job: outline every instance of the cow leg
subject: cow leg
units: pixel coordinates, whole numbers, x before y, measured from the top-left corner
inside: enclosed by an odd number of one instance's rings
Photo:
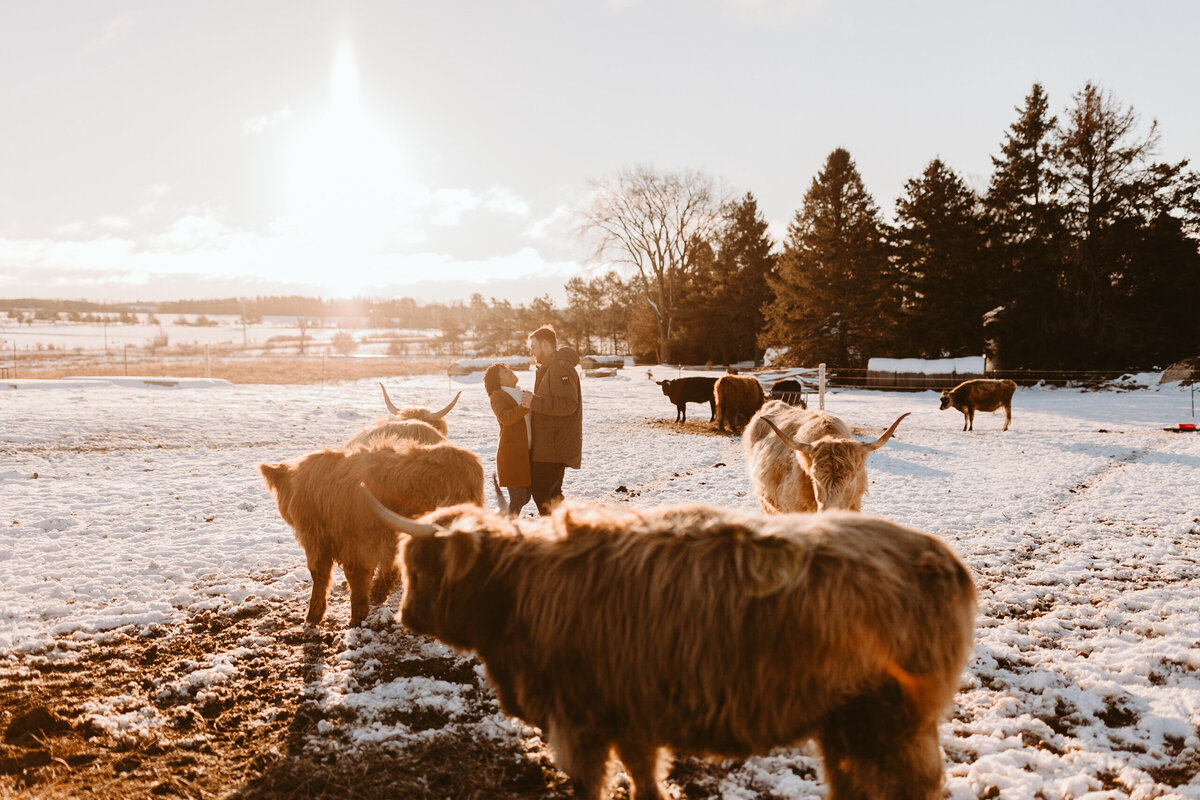
[[[554,754],[554,762],[573,780],[576,797],[582,800],[599,800],[604,784],[606,764],[608,759],[608,743],[602,741],[591,732],[573,727],[568,723],[562,724],[551,723],[548,739]]]
[[[330,582],[333,560],[329,554],[324,552],[306,553],[311,578],[313,583],[306,622],[315,625],[321,621],[326,610],[328,586]]]
[[[1011,405],[1006,403],[1004,407],[1005,413],[1005,421],[1001,431],[1006,431],[1011,423]]]
[[[399,569],[396,562],[398,547],[398,538],[390,537],[391,541],[385,545],[383,555],[378,565],[370,596],[370,602],[374,604],[381,604],[385,602],[393,589],[399,574]]]
[[[676,422],[686,422],[686,402],[677,406],[677,417]]]
[[[343,564],[350,590],[351,608],[351,617],[350,622],[352,626],[357,625],[367,616],[369,609],[369,596],[371,580],[374,569],[372,565],[356,565]]]
[[[830,788],[827,800],[941,800],[944,768],[938,741],[936,720],[921,720],[898,686],[892,684],[850,701],[831,714],[818,737]]]
[[[710,399],[708,402],[710,406],[710,422],[714,421],[716,417],[716,405],[714,399]]]
[[[666,796],[662,791],[660,784],[660,775],[666,775],[666,760],[660,763],[656,747],[623,742],[617,745],[618,754],[630,775],[633,785],[631,800],[666,800]]]

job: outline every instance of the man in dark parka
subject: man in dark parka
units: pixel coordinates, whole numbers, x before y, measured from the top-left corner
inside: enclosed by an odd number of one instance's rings
[[[537,363],[535,391],[523,393],[522,404],[532,411],[531,485],[532,495],[541,515],[547,515],[562,498],[562,483],[566,467],[580,469],[582,450],[582,405],[580,380],[577,368],[580,356],[570,347],[558,347],[555,331],[550,325],[544,325],[527,336],[530,350]]]

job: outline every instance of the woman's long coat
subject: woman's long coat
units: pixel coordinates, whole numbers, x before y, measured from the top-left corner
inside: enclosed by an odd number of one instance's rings
[[[525,418],[530,410],[520,406],[518,402],[501,388],[489,396],[492,409],[500,425],[500,436],[496,456],[496,473],[500,485],[506,487],[520,487],[529,486],[531,482],[530,470],[529,437]]]

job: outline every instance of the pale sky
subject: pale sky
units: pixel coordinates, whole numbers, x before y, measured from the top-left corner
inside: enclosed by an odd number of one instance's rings
[[[635,164],[706,171],[738,195],[751,191],[780,236],[831,149],[847,147],[880,208],[889,216],[906,182],[939,156],[977,188],[984,188],[1000,143],[1034,81],[1042,82],[1058,115],[1089,79],[1161,127],[1163,159],[1199,158],[1200,3],[1185,1],[897,2],[893,0],[570,0],[330,2],[240,0],[27,2],[0,0],[0,296],[133,301],[270,294],[412,296],[427,300],[466,299],[473,292],[522,302],[544,292],[560,298],[563,281],[589,267],[570,230],[592,182]]]

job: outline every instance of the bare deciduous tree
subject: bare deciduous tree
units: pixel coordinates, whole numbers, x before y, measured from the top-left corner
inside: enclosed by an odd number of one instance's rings
[[[658,325],[659,360],[670,362],[670,341],[673,323],[699,243],[711,241],[719,227],[724,199],[712,178],[699,172],[658,173],[647,165],[621,170],[615,177],[594,183],[590,203],[581,213],[577,232],[588,246],[592,261],[634,268],[634,278],[646,300],[654,310]]]

